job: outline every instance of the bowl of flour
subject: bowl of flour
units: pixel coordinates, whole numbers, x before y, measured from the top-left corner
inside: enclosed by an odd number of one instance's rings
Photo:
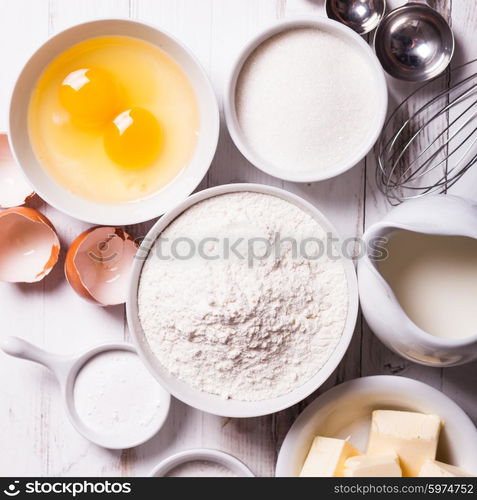
[[[127,306],[128,323],[139,354],[160,383],[174,396],[193,407],[213,414],[231,417],[251,417],[273,413],[299,402],[321,386],[340,362],[350,342],[356,322],[358,303],[356,276],[352,261],[342,256],[340,239],[331,224],[313,205],[286,191],[268,186],[252,184],[232,184],[207,189],[193,195],[159,220],[143,241],[135,260]]]
[[[272,176],[295,182],[311,182],[325,180],[347,171],[365,157],[379,136],[384,123],[387,107],[387,88],[383,70],[371,48],[357,33],[340,23],[324,19],[301,19],[278,22],[257,34],[243,47],[231,69],[224,97],[224,109],[228,130],[235,144],[245,157],[258,168]]]

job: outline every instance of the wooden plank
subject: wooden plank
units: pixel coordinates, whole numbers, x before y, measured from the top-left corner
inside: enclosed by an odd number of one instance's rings
[[[0,425],[4,431],[1,435],[0,472],[4,476],[39,474],[47,472],[49,458],[48,443],[44,436],[48,422],[40,417],[49,405],[49,399],[43,396],[51,378],[40,367],[2,355],[0,365]],[[48,0],[37,1],[33,4],[27,0],[20,0],[16,2],[2,2],[0,22],[0,43],[3,48],[0,52],[0,62],[2,69],[2,82],[0,86],[0,129],[5,130],[7,124],[8,102],[10,91],[19,70],[31,52],[48,35]],[[2,334],[23,336],[42,343],[44,331],[44,282],[33,286],[13,285],[0,282],[0,310],[3,323]],[[4,50],[7,46],[15,50]],[[29,314],[24,314],[27,307]],[[27,10],[31,15],[25,16]]]
[[[212,3],[207,0],[203,2],[192,2],[188,0],[167,0],[159,2],[152,0],[131,0],[131,18],[153,24],[177,37],[180,41],[193,50],[205,70],[209,71],[211,62],[210,53],[211,39]],[[202,439],[202,426],[203,414],[177,400],[173,400],[169,417],[164,427],[154,439],[142,446],[135,449],[133,455],[129,457],[129,463],[134,462],[134,469],[136,474],[145,475],[161,460],[173,453],[194,447],[200,447]],[[131,229],[136,236],[144,236],[152,223],[138,225]],[[215,425],[211,425],[210,434],[212,440],[216,430],[220,428],[220,419],[213,417],[216,421]],[[202,188],[206,187],[206,180],[201,184]],[[190,29],[192,21],[195,29]]]

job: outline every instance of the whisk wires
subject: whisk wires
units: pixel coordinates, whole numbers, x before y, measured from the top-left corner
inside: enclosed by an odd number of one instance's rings
[[[392,205],[396,205],[407,199],[419,197],[433,193],[444,193],[457,182],[477,161],[477,58],[464,64],[422,86],[409,95],[392,113],[385,124],[376,149],[377,157],[376,182],[378,187]]]

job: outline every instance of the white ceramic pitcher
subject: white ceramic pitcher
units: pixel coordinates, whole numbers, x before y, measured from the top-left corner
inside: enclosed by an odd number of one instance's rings
[[[370,327],[385,345],[407,359],[425,365],[442,367],[463,364],[477,359],[477,323],[474,336],[459,339],[438,338],[422,330],[407,316],[389,285],[381,275],[372,254],[373,244],[379,238],[384,238],[399,230],[407,230],[420,233],[447,236],[465,236],[477,239],[477,203],[466,199],[448,195],[434,195],[408,201],[392,210],[379,222],[369,228],[364,235],[367,252],[358,265],[358,275],[360,299],[363,313]]]

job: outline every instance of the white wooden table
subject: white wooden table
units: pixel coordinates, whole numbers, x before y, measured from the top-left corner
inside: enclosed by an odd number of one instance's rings
[[[132,450],[113,452],[96,447],[79,436],[68,423],[52,376],[39,366],[0,354],[0,475],[84,476],[91,475],[134,476],[147,474],[158,461],[176,451],[199,446],[218,448],[232,453],[244,461],[260,476],[272,475],[278,450],[286,432],[307,401],[274,415],[252,419],[226,419],[205,414],[174,400],[168,421],[162,431],[149,443]],[[121,17],[148,21],[173,33],[194,51],[207,71],[219,96],[234,53],[259,28],[278,19],[300,15],[311,17],[322,15],[322,2],[318,0],[0,0],[0,130],[5,128],[10,87],[25,58],[50,35],[76,23],[102,17]],[[103,341],[127,338],[124,307],[104,309],[87,304],[74,294],[64,279],[62,261],[49,277],[35,285],[16,285],[0,284],[1,335],[18,335],[47,348],[63,353],[73,353]],[[389,208],[374,187],[373,161],[370,157],[347,173],[331,181],[312,184],[294,184],[271,178],[250,165],[236,149],[222,125],[219,147],[212,166],[199,188],[238,181],[271,184],[290,190],[316,204],[336,225],[344,237],[360,237],[367,226],[380,218]],[[448,369],[425,368],[408,362],[387,350],[373,335],[360,317],[351,346],[343,361],[319,393],[347,379],[374,374],[392,374],[412,377],[431,384],[450,396],[477,422],[477,363]],[[473,0],[438,0],[431,3],[451,21],[457,40],[457,52],[454,63],[475,57],[471,47],[477,46],[477,3]],[[64,253],[71,240],[88,226],[60,213],[37,199],[33,204],[51,218],[59,233]],[[477,168],[452,191],[477,199]],[[391,106],[412,88],[390,81]],[[144,235],[151,223],[126,228],[136,236]]]

